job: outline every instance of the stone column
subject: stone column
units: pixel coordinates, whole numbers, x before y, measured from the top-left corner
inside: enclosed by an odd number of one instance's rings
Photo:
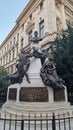
[[[49,0],[49,3],[50,7],[48,8],[50,8],[49,12],[50,10],[49,14],[50,12],[49,16],[50,14],[49,20],[50,18],[50,21],[51,33],[53,33],[57,31],[56,20],[56,13],[55,4],[55,0]]]
[[[67,29],[66,20],[65,11],[64,7],[64,3],[65,2],[61,1],[60,12],[61,10],[61,19],[62,25],[62,29]]]
[[[50,16],[50,7],[49,0],[45,0],[47,1],[43,1],[45,2],[44,6],[45,10],[44,13],[45,25],[45,34],[50,33],[51,32],[51,28],[50,23],[51,25]]]

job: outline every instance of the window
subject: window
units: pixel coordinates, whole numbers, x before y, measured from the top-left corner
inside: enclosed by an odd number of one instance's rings
[[[2,57],[3,55],[3,49],[2,51]]]
[[[24,29],[24,22],[21,27],[23,32]]]
[[[17,56],[18,54],[18,43],[17,45]]]
[[[6,63],[6,55],[5,57],[5,65]]]
[[[30,16],[30,20],[32,20],[32,14],[30,14],[29,18]]]
[[[29,33],[29,41],[32,37],[32,29]]]
[[[44,8],[43,7],[43,0],[40,4],[40,9]]]
[[[39,24],[40,37],[43,38],[44,36],[44,20],[42,20]]]
[[[9,48],[9,43],[7,46],[7,52]]]
[[[14,61],[15,54],[15,50],[13,48],[13,59]]]
[[[5,48],[5,53],[6,51],[6,46]]]
[[[12,46],[12,41],[10,41],[10,49]]]
[[[4,66],[5,63],[5,57],[4,55],[3,64]]]
[[[17,35],[17,43],[19,40],[19,32]]]
[[[1,66],[2,64],[2,58],[1,60]]]
[[[8,63],[8,55],[6,55],[6,63]]]
[[[13,42],[15,45],[15,36],[14,38],[14,42]]]
[[[9,61],[11,61],[11,51],[9,54]]]
[[[21,39],[21,50],[23,48],[24,40],[23,36]]]

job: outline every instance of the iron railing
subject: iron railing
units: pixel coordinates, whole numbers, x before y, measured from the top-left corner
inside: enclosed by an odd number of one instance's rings
[[[7,119],[5,114],[5,119],[0,117],[0,130],[73,130],[73,113],[71,117],[69,113],[68,114],[68,115],[65,117],[64,113],[62,118],[59,114],[56,119],[56,116],[53,114],[52,118],[51,116],[49,120],[49,116],[47,114],[45,120],[42,115],[37,118],[35,114],[34,118],[30,118],[32,117],[30,115],[29,118],[25,119],[24,118],[22,114],[22,119],[18,119],[16,114],[15,119],[12,119],[12,115],[10,113],[10,119]]]

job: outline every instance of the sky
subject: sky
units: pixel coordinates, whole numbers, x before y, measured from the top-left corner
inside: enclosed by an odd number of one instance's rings
[[[25,7],[29,1],[30,0],[0,0],[0,45],[2,43],[11,30],[15,25],[16,23],[15,22],[18,17]]]

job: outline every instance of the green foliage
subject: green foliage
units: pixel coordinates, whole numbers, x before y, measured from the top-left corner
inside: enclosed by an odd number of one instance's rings
[[[7,75],[7,71],[3,68],[5,67],[0,66],[0,90],[8,87],[9,83],[8,81],[3,78]]]
[[[55,40],[55,44],[56,44],[54,49],[53,50],[54,61],[55,61],[58,74],[65,80],[65,85],[67,86],[68,90],[68,92],[73,91],[73,28],[69,26],[68,25],[68,29],[66,30],[62,30],[61,34],[57,34],[57,36]]]

